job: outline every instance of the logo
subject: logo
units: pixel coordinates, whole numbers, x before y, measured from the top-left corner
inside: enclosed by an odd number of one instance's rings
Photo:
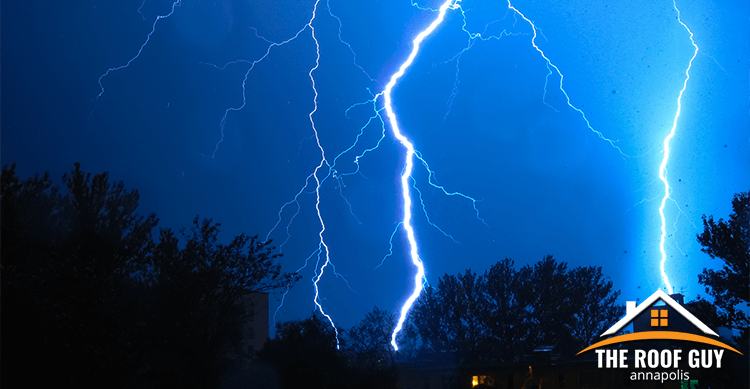
[[[580,351],[577,355],[594,350],[598,357],[598,368],[625,368],[634,369],[630,376],[630,380],[660,380],[662,383],[667,380],[689,380],[689,371],[680,370],[686,366],[693,369],[720,368],[725,350],[742,355],[738,350],[720,341],[718,334],[703,323],[680,303],[661,290],[658,290],[638,306],[635,301],[628,301],[626,307],[626,315],[600,336],[604,337],[616,334],[629,324],[633,323],[634,332],[605,339],[591,345]],[[664,342],[683,341],[697,344],[701,347],[684,350]],[[637,348],[631,353],[623,343],[635,342]],[[620,343],[619,348],[599,348]],[[678,369],[670,371],[654,372],[653,369]],[[653,306],[658,301],[665,302],[664,306]],[[653,349],[644,349],[643,345],[651,345]]]

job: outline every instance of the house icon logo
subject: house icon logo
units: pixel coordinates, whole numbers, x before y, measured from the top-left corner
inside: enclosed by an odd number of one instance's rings
[[[626,315],[601,335],[603,337],[614,335],[648,310],[650,311],[648,315],[650,327],[648,331],[641,331],[612,337],[593,344],[580,351],[577,355],[601,347],[618,343],[647,340],[672,340],[696,342],[718,347],[741,354],[738,350],[718,340],[719,335],[702,322],[672,297],[661,290],[658,290],[636,307],[636,301],[627,301],[626,306]],[[676,318],[670,318],[670,313],[674,315],[678,315],[696,328],[700,334],[669,330]],[[658,301],[664,302],[665,306],[653,306]]]
[[[721,369],[723,357],[731,351],[742,355],[738,350],[720,341],[719,335],[690,312],[683,304],[682,294],[668,295],[663,290],[658,290],[639,305],[629,300],[626,305],[626,315],[603,333],[600,337],[608,337],[581,350],[577,355],[593,350],[597,355],[597,369],[629,369],[623,374],[632,381],[651,381],[665,383],[665,381],[680,381],[681,387],[697,387],[702,369]],[[615,335],[632,322],[633,333]],[[661,300],[663,305],[654,305]]]

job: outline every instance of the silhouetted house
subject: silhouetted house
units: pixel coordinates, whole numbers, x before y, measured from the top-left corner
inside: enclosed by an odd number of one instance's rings
[[[251,357],[255,356],[255,352],[259,351],[269,337],[269,302],[268,293],[260,292],[253,292],[243,296],[237,304],[245,313],[248,317],[243,327],[241,342],[237,346],[241,351]]]
[[[278,382],[275,371],[267,366],[253,361],[256,352],[260,350],[269,337],[269,299],[267,293],[259,292],[253,292],[243,297],[235,304],[236,308],[240,309],[248,316],[243,326],[241,341],[232,345],[235,358],[239,357],[222,378],[221,389],[235,389],[260,388],[269,389],[278,388]]]
[[[459,381],[460,374],[456,367],[458,364],[454,353],[431,352],[429,353],[425,352],[420,354],[410,362],[399,364],[397,368],[397,377],[398,387],[404,389],[434,389],[451,388],[455,387]]]

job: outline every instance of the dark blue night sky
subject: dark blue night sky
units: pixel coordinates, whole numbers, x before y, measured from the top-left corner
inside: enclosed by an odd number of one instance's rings
[[[430,225],[415,196],[414,225],[429,283],[469,268],[480,273],[502,258],[511,257],[519,267],[550,255],[573,266],[601,265],[625,300],[643,298],[664,287],[659,272],[659,206],[664,187],[658,177],[663,141],[677,112],[677,100],[693,50],[689,34],[678,21],[672,1],[513,1],[513,5],[538,26],[537,44],[564,75],[564,87],[572,104],[583,111],[594,129],[613,140],[622,153],[588,129],[581,115],[567,105],[556,71],[550,75],[545,60],[532,46],[533,28],[502,1],[465,1],[447,12],[445,21],[424,43],[414,63],[394,89],[393,99],[401,128],[429,164],[436,184],[478,200],[446,195],[428,183],[428,172],[418,162],[413,177],[430,220],[447,234]],[[51,2],[31,0],[2,2],[2,164],[16,163],[21,178],[49,170],[56,181],[78,161],[90,173],[107,172],[141,194],[140,213],[157,212],[161,227],[186,227],[197,214],[221,222],[225,240],[241,233],[268,235],[282,248],[284,271],[296,271],[317,248],[319,225],[312,177],[297,201],[280,211],[302,188],[322,158],[309,118],[315,96],[309,73],[316,65],[316,45],[309,26],[315,1],[183,0],[168,18],[160,19],[142,53],[126,68],[111,72],[98,83],[107,69],[124,65],[139,52],[158,15],[169,15],[173,2],[160,0]],[[320,186],[320,210],[327,229],[323,235],[340,278],[327,271],[320,284],[322,306],[337,322],[348,328],[375,306],[396,312],[411,291],[413,273],[402,228],[392,239],[392,254],[378,267],[389,251],[392,233],[402,218],[399,176],[404,164],[403,149],[375,112],[383,107],[383,98],[370,102],[409,54],[413,37],[436,17],[437,2],[320,0],[313,26],[320,49],[320,62],[312,74],[318,94],[314,121],[329,164],[336,159],[335,174]],[[689,299],[705,293],[696,278],[702,269],[722,266],[701,252],[695,237],[702,229],[701,215],[728,218],[733,194],[750,189],[749,2],[678,1],[677,5],[700,50],[691,68],[667,168],[674,201],[667,202],[667,272],[674,287]],[[314,255],[276,316],[279,321],[307,317],[313,309]],[[272,296],[272,311],[281,301],[281,293]],[[472,42],[466,31],[483,34]],[[319,178],[330,173],[324,165]]]

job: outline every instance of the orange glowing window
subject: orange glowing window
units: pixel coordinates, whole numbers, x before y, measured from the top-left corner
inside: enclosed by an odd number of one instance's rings
[[[651,327],[666,327],[668,324],[668,310],[662,310],[653,309],[651,312]]]
[[[479,375],[481,376],[473,376],[472,379],[472,387],[475,387],[479,385],[492,386],[494,386],[494,381],[492,377],[484,375]]]

